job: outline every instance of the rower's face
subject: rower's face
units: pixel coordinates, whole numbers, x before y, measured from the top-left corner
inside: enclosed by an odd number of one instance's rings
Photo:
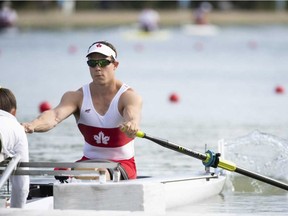
[[[91,78],[92,76],[93,81],[102,82],[109,80],[114,77],[114,72],[116,69],[118,65],[118,62],[113,60],[112,58],[99,53],[93,53],[88,56],[88,62]]]

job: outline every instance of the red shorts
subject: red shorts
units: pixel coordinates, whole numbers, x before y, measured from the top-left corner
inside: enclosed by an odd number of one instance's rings
[[[137,177],[137,172],[134,157],[128,160],[110,160],[114,162],[120,163],[120,167],[121,177],[122,181],[124,179],[136,179]],[[75,162],[78,162],[88,160],[92,160],[84,156],[79,160]],[[113,170],[109,169],[108,170],[110,173],[110,175],[113,175]]]

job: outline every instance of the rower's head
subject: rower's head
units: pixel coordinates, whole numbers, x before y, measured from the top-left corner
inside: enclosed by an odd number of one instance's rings
[[[94,43],[88,48],[88,52],[86,56],[88,60],[87,59],[87,63],[90,68],[91,69],[96,67],[97,66],[101,68],[104,68],[112,63],[114,66],[114,71],[118,66],[119,62],[117,60],[117,53],[116,49],[111,43],[104,41],[99,41]]]
[[[16,114],[17,105],[16,98],[12,92],[12,91],[6,88],[0,87],[0,109],[10,113],[15,116]]]
[[[117,58],[117,51],[115,47],[110,43],[106,41],[97,41],[99,42],[94,42],[90,47],[89,45],[87,56],[86,54],[87,59],[91,54],[96,53],[102,54],[102,55],[107,57],[111,57],[111,59],[115,61]]]

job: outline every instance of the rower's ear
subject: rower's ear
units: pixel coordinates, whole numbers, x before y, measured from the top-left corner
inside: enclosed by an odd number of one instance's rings
[[[114,68],[116,69],[118,67],[119,63],[118,61],[114,61],[113,65],[114,63]]]
[[[12,108],[10,112],[12,115],[16,116],[16,109],[14,108]]]

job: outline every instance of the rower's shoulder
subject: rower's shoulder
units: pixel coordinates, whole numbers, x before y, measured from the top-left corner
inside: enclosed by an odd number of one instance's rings
[[[81,99],[83,97],[83,93],[82,88],[79,88],[79,89],[72,91],[74,90],[68,91],[67,91],[64,93],[62,98]]]
[[[121,96],[122,101],[126,102],[133,101],[135,104],[136,102],[141,104],[142,103],[142,99],[141,95],[136,92],[133,88],[129,87]]]

